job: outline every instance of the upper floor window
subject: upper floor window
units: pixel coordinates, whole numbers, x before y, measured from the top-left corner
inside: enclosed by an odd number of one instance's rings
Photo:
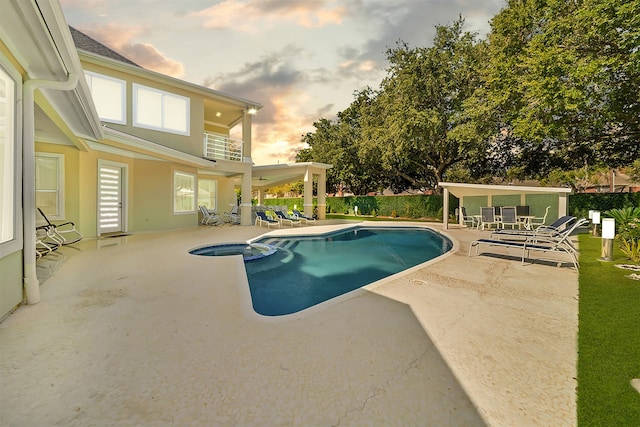
[[[125,104],[126,96],[126,82],[121,80],[91,72],[85,72],[85,78],[87,82],[100,119],[104,121],[122,124],[126,124],[126,108]]]
[[[139,127],[174,133],[184,135],[189,135],[190,106],[190,102],[189,98],[162,91],[152,88],[136,84],[133,84],[133,125]]]

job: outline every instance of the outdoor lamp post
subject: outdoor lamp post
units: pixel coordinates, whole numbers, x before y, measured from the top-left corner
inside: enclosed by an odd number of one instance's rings
[[[592,223],[594,224],[593,235],[596,236],[598,235],[597,228],[598,228],[598,224],[600,224],[600,211],[593,211],[592,216]]]
[[[602,241],[601,260],[608,261],[612,261],[613,243],[615,236],[615,218],[603,218],[602,221]]]

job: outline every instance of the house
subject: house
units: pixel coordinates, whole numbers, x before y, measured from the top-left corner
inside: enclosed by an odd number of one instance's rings
[[[264,189],[262,181],[252,184],[251,131],[252,117],[262,106],[258,103],[144,69],[79,31],[68,27],[58,0],[5,0],[0,3],[0,161],[2,165],[1,181],[0,264],[0,320],[26,297],[27,303],[39,302],[39,285],[35,272],[35,208],[40,207],[52,221],[73,221],[85,238],[98,238],[119,233],[165,230],[196,226],[198,222],[198,204],[222,212],[237,204],[236,187],[241,191],[240,211],[243,225],[251,225],[251,189]],[[326,164],[298,164],[283,173],[282,165],[262,166],[261,178],[278,171],[277,181],[305,178],[305,209],[311,211],[313,175],[318,175],[324,186]],[[241,128],[241,140],[231,137],[231,129]],[[325,204],[323,191],[317,204]]]

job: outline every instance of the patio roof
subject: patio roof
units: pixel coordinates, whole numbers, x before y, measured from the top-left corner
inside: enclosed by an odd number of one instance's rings
[[[571,193],[571,188],[561,187],[540,187],[509,185],[496,185],[480,184],[458,183],[439,182],[438,184],[441,188],[446,189],[452,194],[458,198],[467,196],[482,195],[526,194],[545,193]]]
[[[449,218],[449,193],[460,199],[470,196],[489,196],[489,203],[492,196],[513,195],[550,194],[554,194],[558,195],[558,213],[563,215],[567,213],[567,195],[572,192],[572,188],[560,187],[541,187],[510,185],[499,185],[479,184],[459,183],[439,182],[437,185],[443,189],[443,223],[445,228],[448,228]]]

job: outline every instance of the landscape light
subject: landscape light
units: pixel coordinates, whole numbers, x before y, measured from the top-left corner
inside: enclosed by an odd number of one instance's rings
[[[589,210],[588,212],[588,216],[589,220],[592,220],[593,216],[594,210]]]
[[[597,236],[598,234],[597,230],[598,226],[599,223],[600,225],[600,211],[593,211],[592,214],[592,222],[594,225],[593,232],[593,236]]]
[[[615,237],[615,219],[611,218],[604,218],[602,221],[602,241],[601,260],[608,261],[612,260],[613,245],[613,241]]]

